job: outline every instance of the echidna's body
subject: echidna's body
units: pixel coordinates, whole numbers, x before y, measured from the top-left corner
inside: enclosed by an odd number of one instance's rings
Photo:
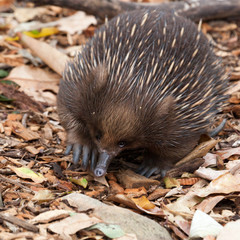
[[[121,150],[129,148],[144,148],[146,151],[143,171],[144,175],[150,175],[156,167],[163,169],[182,158],[191,151],[202,133],[206,133],[211,119],[217,112],[220,105],[224,98],[223,93],[226,88],[226,76],[217,58],[212,51],[206,38],[196,27],[192,22],[181,17],[168,13],[146,10],[126,13],[115,18],[99,29],[95,35],[73,61],[69,63],[65,70],[63,80],[60,85],[58,100],[59,115],[62,123],[67,131],[69,143],[76,146],[75,161],[79,157],[80,143],[84,148],[83,164],[85,168],[92,152],[92,165],[95,165],[96,149],[100,154],[100,159],[95,171],[95,175],[101,175],[105,173],[110,158],[116,156]],[[107,163],[102,163],[107,159]]]

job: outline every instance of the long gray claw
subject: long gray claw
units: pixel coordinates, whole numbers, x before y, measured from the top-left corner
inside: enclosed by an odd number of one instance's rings
[[[222,131],[222,130],[224,127],[227,121],[227,119],[223,119],[221,123],[218,125],[220,126],[218,126],[209,133],[210,138],[211,137],[213,137],[217,136],[220,131]]]
[[[151,174],[158,172],[159,170],[159,168],[157,167],[150,167],[146,173],[143,175],[148,178],[151,176],[153,175]]]
[[[150,169],[151,168],[143,165],[141,165],[137,171],[138,174],[145,176],[145,175]]]
[[[80,157],[82,150],[82,145],[78,144],[74,144],[73,149],[73,163],[76,164],[79,162]]]
[[[140,173],[145,169],[145,165],[143,164],[142,163],[136,171],[136,173],[141,174],[139,175],[143,175]]]
[[[98,162],[96,167],[94,171],[94,175],[97,177],[99,177],[103,176],[106,172],[109,165],[112,159],[112,157],[105,152],[104,152],[100,154]]]
[[[93,149],[91,157],[90,170],[93,171],[94,171],[96,165],[98,153],[99,152],[95,149]]]
[[[69,155],[73,147],[73,145],[72,144],[68,144],[64,153],[64,155]]]
[[[141,164],[139,168],[138,168],[136,172],[139,174],[144,176],[148,178],[154,173],[157,172],[159,172],[159,168],[157,167],[147,166],[143,163],[144,164]]]
[[[88,146],[84,145],[83,147],[82,162],[81,166],[84,171],[87,169],[90,156],[90,150]]]

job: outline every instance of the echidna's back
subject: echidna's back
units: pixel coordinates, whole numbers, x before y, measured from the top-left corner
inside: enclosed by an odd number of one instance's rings
[[[180,124],[185,130],[190,129],[196,131],[203,129],[208,123],[206,120],[216,113],[219,105],[224,99],[223,93],[226,89],[226,83],[223,83],[226,77],[217,58],[214,54],[206,38],[202,33],[198,31],[194,23],[184,18],[172,14],[155,11],[145,10],[142,11],[128,12],[116,18],[105,25],[96,32],[95,36],[79,56],[79,63],[78,70],[84,74],[100,64],[104,64],[108,70],[108,82],[106,96],[108,99],[117,98],[122,99],[131,98],[132,102],[146,109],[145,114],[148,114],[148,109],[153,109],[155,104],[159,103],[166,97],[170,95],[174,98],[176,105],[176,114]]]

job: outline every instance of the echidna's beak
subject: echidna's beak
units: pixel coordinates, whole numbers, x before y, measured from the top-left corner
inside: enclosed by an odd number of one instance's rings
[[[100,177],[106,174],[108,167],[110,163],[113,158],[114,157],[110,155],[106,152],[101,152],[99,156],[98,162],[96,166],[94,171],[94,175],[97,177]]]

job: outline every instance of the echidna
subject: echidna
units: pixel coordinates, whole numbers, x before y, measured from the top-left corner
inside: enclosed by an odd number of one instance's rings
[[[111,160],[123,150],[141,148],[145,149],[143,163],[140,169],[141,175],[150,176],[156,169],[164,171],[191,151],[196,144],[200,135],[207,132],[212,119],[225,99],[224,92],[227,86],[226,75],[219,60],[215,55],[207,39],[197,27],[189,20],[169,12],[165,13],[155,10],[140,10],[125,13],[113,19],[100,28],[73,61],[69,62],[65,69],[61,83],[58,98],[58,109],[61,122],[67,132],[69,144],[67,148],[68,154],[73,146],[73,161],[77,164],[82,153],[82,168],[86,169],[90,162],[90,167],[96,176],[101,176],[105,174]]]

